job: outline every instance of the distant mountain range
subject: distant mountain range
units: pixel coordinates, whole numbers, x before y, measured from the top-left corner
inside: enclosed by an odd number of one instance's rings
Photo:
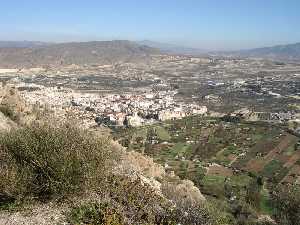
[[[139,44],[144,45],[155,48],[159,49],[163,52],[165,53],[176,54],[196,55],[201,55],[208,52],[207,50],[200,49],[187,47],[176,45],[165,43],[155,42],[147,40],[143,40],[143,41],[136,42]]]
[[[10,42],[0,49],[0,67],[5,68],[35,67],[52,65],[66,65],[75,64],[79,65],[88,64],[109,64],[123,62],[136,62],[148,60],[152,54],[157,54],[161,51],[157,49],[135,43],[136,42],[117,40],[119,41],[105,41],[81,42],[38,45],[31,41],[31,44],[27,43],[26,47],[21,47],[25,43],[22,44]]]
[[[124,40],[116,40],[114,41],[73,42],[71,43],[51,43],[24,41],[19,42],[11,41],[0,41],[0,68],[15,68],[49,66],[67,65],[74,64],[80,65],[87,64],[110,64],[124,62],[144,62],[149,60],[152,55],[164,53],[194,55],[198,56],[207,55],[207,51],[199,49],[183,47],[175,45],[148,41],[135,42]],[[227,52],[215,52],[210,54],[222,56],[241,57],[251,57],[262,58],[285,61],[300,61],[300,43],[295,44],[281,45],[269,47]]]
[[[293,60],[300,61],[300,43],[290,44],[284,45],[280,45],[269,47],[258,48],[252,49],[235,51],[217,52],[209,52],[208,50],[193,48],[184,47],[175,45],[156,42],[146,40],[137,43],[160,49],[162,52],[174,54],[198,55],[208,55],[206,54],[220,55],[240,57],[249,57],[262,58],[274,60],[293,61]]]
[[[33,41],[0,41],[0,48],[30,48],[39,47],[48,46],[52,43],[41,42]]]
[[[296,44],[279,45],[271,47],[255,48],[256,49],[242,50],[233,52],[229,52],[225,53],[230,55],[244,57],[248,57],[263,58],[276,60],[291,61],[299,61],[300,59],[300,43],[294,43]]]

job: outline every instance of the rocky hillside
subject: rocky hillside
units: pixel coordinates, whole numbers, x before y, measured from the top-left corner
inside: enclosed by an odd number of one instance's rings
[[[137,44],[138,43],[127,41],[97,41],[93,42],[80,42],[55,44],[37,47],[31,48],[33,47],[12,47],[0,48],[0,68],[19,68],[30,67],[53,66],[77,64],[77,65],[92,64],[110,64],[122,62],[139,62],[149,60],[150,55],[160,53],[157,49]]]

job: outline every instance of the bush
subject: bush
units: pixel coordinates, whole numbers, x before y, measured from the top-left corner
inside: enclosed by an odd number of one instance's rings
[[[171,204],[164,198],[156,193],[148,184],[143,184],[139,177],[135,181],[127,177],[116,175],[109,177],[107,184],[110,186],[105,188],[109,190],[109,196],[113,201],[111,204],[120,209],[121,214],[126,218],[129,224],[161,224],[156,221],[165,221],[166,209],[170,208]]]
[[[236,224],[236,223],[235,219],[231,213],[230,208],[230,207],[227,202],[213,198],[210,198],[209,201],[208,206],[209,214],[213,219],[213,225],[231,225]]]
[[[98,187],[105,178],[107,173],[112,153],[108,139],[100,138],[83,131],[78,128],[65,124],[58,126],[46,124],[42,125],[33,125],[15,130],[5,134],[0,137],[0,161],[2,162],[0,166],[0,194],[12,197],[16,199],[21,199],[27,197],[33,197],[41,199],[56,197],[63,197],[67,195]]]
[[[120,225],[124,224],[124,220],[120,214],[114,209],[110,207],[109,206],[108,204],[104,204],[96,202],[90,202],[78,206],[73,208],[69,214],[68,217],[68,222],[71,224],[80,224],[101,225]]]
[[[173,225],[177,224],[188,225],[210,225],[212,220],[208,214],[208,210],[204,204],[194,204],[193,206],[184,204],[186,202],[183,198],[183,202],[177,202],[171,201],[159,194],[146,183],[142,183],[141,179],[132,180],[127,177],[119,176],[111,176],[109,179],[110,191],[109,195],[111,200],[110,204],[111,208],[115,208],[126,220],[126,224],[145,225]]]

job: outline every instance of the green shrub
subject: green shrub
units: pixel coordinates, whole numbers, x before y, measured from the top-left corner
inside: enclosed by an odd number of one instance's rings
[[[124,224],[124,220],[120,214],[114,209],[110,207],[109,206],[108,204],[104,204],[96,202],[90,202],[78,206],[73,208],[69,214],[68,217],[68,222],[71,224],[79,224],[100,225],[120,225]]]
[[[129,219],[129,224],[161,224],[156,221],[165,221],[166,210],[170,208],[171,204],[164,198],[156,193],[150,186],[146,184],[142,184],[142,182],[138,177],[135,181],[127,177],[116,175],[108,177],[110,178],[107,181],[107,187],[103,187],[109,191],[110,198],[114,200],[115,205],[119,207],[123,216]]]
[[[229,204],[225,201],[219,200],[214,198],[210,198],[208,202],[208,208],[210,216],[214,219],[213,220],[212,224],[215,225],[232,225],[236,222],[233,216],[230,212],[230,208]]]
[[[157,192],[146,183],[142,184],[142,182],[138,177],[136,180],[132,180],[127,177],[117,176],[111,176],[108,180],[108,185],[110,185],[110,189],[109,197],[115,201],[111,205],[120,209],[119,211],[127,220],[128,224],[143,225],[174,225],[178,224],[187,225],[210,225],[212,220],[209,215],[205,203],[201,204],[187,205],[184,197],[181,202],[179,199],[176,201],[170,201],[161,195],[156,193]]]
[[[88,189],[97,188],[105,178],[112,154],[109,141],[110,140],[97,137],[67,124],[63,124],[59,126],[44,124],[42,125],[33,125],[15,130],[5,134],[0,137],[0,161],[2,162],[0,166],[0,193],[17,199],[21,199],[28,196],[43,199],[47,197],[61,197]]]

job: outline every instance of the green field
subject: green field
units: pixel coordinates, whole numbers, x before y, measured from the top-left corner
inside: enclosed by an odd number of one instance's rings
[[[260,201],[256,207],[264,213],[272,213],[272,209],[269,205],[269,190],[266,188],[273,188],[288,174],[289,168],[284,167],[285,162],[296,153],[300,149],[295,147],[299,139],[287,133],[281,128],[269,126],[268,124],[247,122],[233,123],[225,122],[217,118],[209,118],[199,116],[195,116],[177,120],[171,121],[142,127],[118,130],[113,133],[115,139],[122,143],[126,143],[129,150],[141,151],[150,156],[157,162],[165,166],[167,171],[174,171],[179,177],[192,180],[200,189],[205,195],[224,200],[228,199],[231,194],[240,199],[246,198],[248,188],[252,185],[257,176],[261,176],[266,184],[263,190],[258,194]],[[207,173],[210,163],[215,163],[225,166],[227,170],[236,171],[228,177],[225,171],[210,171],[209,176]],[[277,148],[279,149],[278,154],[268,155]],[[300,162],[299,158],[295,163]],[[258,167],[262,163],[262,168]]]

